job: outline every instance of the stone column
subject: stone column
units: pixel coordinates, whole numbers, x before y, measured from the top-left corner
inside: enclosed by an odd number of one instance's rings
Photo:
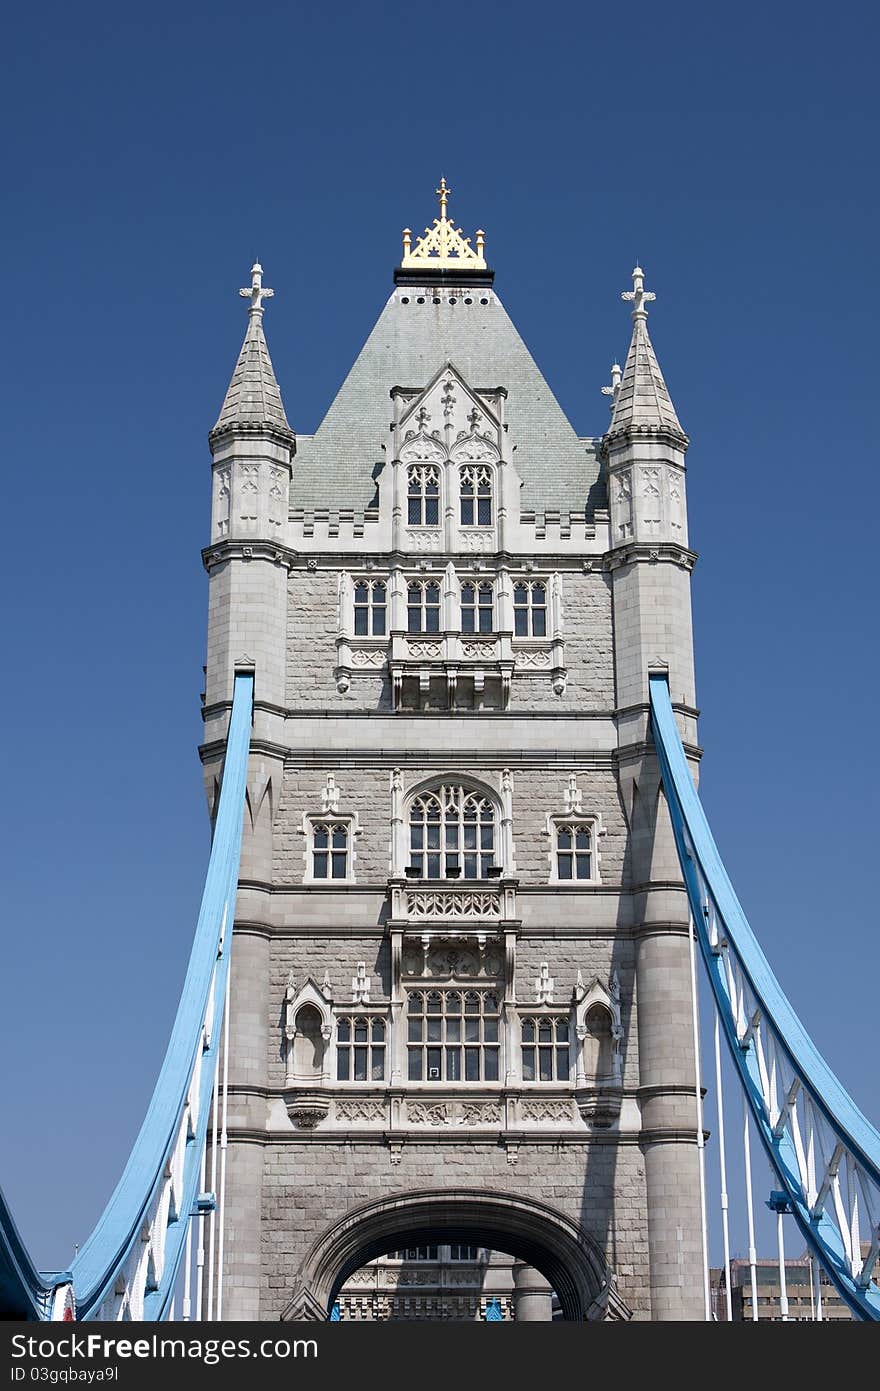
[[[513,1294],[514,1316],[516,1322],[541,1321],[552,1321],[552,1287],[543,1275],[534,1268],[519,1261],[514,1267],[513,1274],[514,1289]]]

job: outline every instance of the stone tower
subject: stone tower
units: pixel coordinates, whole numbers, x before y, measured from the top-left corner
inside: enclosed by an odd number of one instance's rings
[[[468,1242],[506,1252],[547,1276],[567,1318],[702,1318],[702,1259],[687,909],[648,729],[648,669],[665,667],[687,747],[696,752],[684,470],[686,443],[648,335],[642,270],[634,271],[632,342],[624,369],[613,371],[611,426],[599,439],[575,434],[495,293],[480,231],[473,247],[448,216],[445,180],[437,219],[415,243],[408,230],[390,298],[322,423],[311,437],[289,427],[263,332],[262,269],[254,265],[246,339],[210,443],[214,461],[204,759],[209,798],[215,797],[235,669],[255,670],[255,714],[232,963],[223,1314],[238,1319],[324,1318],[343,1281],[375,1256],[421,1242]]]

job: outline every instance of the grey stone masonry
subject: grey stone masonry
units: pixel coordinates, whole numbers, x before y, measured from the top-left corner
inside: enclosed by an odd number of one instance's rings
[[[216,798],[235,666],[254,667],[255,705],[232,960],[224,1315],[235,1319],[326,1318],[331,1296],[357,1265],[414,1240],[466,1241],[508,1252],[555,1283],[566,1318],[701,1318],[702,1258],[687,908],[648,728],[648,671],[665,669],[687,747],[697,755],[683,436],[644,324],[644,294],[635,297],[633,344],[610,431],[601,440],[581,439],[569,424],[489,283],[451,283],[399,284],[316,434],[299,436],[287,424],[262,329],[262,282],[254,281],[249,332],[212,444],[212,529],[204,557],[210,583],[203,757],[209,804]]]

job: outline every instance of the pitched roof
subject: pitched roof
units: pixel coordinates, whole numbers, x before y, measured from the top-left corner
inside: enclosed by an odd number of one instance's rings
[[[381,446],[390,444],[391,403],[388,396],[393,386],[424,387],[445,363],[452,361],[470,386],[478,390],[504,386],[508,393],[505,409],[514,466],[523,481],[521,502],[523,510],[573,512],[605,505],[597,440],[578,438],[495,292],[486,286],[470,290],[399,285],[391,296],[315,435],[298,435],[291,493],[291,505],[302,509],[348,507],[359,511],[374,504],[377,474],[388,459]]]
[[[217,421],[211,433],[236,425],[252,427],[266,426],[292,435],[275,375],[262,325],[262,312],[252,310],[249,315],[248,326],[236,366]]]

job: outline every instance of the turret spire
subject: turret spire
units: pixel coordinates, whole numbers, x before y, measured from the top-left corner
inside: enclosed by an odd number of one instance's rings
[[[646,304],[655,300],[655,294],[644,289],[644,270],[637,264],[632,273],[633,289],[622,293],[621,299],[632,304],[633,333],[630,347],[619,385],[615,382],[612,368],[612,386],[602,390],[612,396],[612,417],[609,427],[609,434],[632,428],[665,431],[686,439],[667,388],[648,333]]]
[[[262,265],[256,260],[251,271],[251,286],[239,289],[239,295],[249,300],[248,326],[238,360],[217,421],[210,435],[236,426],[254,430],[261,428],[277,431],[291,438],[293,433],[288,422],[262,326],[263,302],[274,295],[274,290],[262,285]]]

